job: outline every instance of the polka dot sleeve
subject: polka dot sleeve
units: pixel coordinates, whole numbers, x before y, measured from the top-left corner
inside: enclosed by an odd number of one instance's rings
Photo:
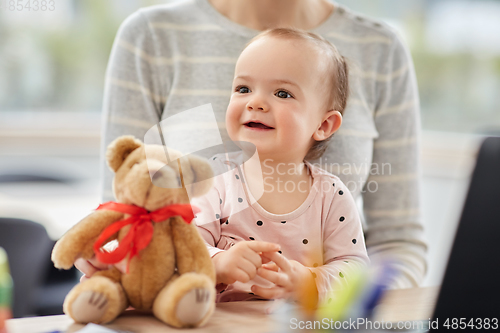
[[[194,220],[198,228],[197,229],[205,242],[209,251],[210,256],[212,257],[219,252],[223,251],[217,247],[221,237],[221,227],[220,223],[221,217],[221,204],[222,200],[220,196],[220,193],[216,186],[217,182],[215,179],[214,185],[208,193],[201,197],[191,199],[191,204],[197,206],[201,211],[196,216]]]
[[[362,227],[358,211],[355,202],[348,189],[339,181],[335,181],[335,188],[331,191],[323,193],[323,216],[322,220],[323,244],[323,265],[321,266],[310,268],[315,278],[319,296],[319,302],[328,302],[329,294],[331,290],[335,290],[347,284],[350,277],[356,270],[369,264],[369,259],[366,250]]]

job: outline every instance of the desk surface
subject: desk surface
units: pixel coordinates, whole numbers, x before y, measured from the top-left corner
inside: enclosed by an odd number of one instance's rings
[[[290,326],[289,318],[280,317],[276,314],[267,315],[265,311],[273,302],[255,301],[251,302],[237,302],[217,304],[216,311],[205,327],[189,330],[189,332],[224,332],[231,328],[237,328],[238,333],[252,332],[275,332]],[[438,291],[437,287],[393,290],[387,292],[381,303],[377,308],[375,320],[389,322],[420,320],[426,320],[431,317]],[[53,316],[12,319],[7,321],[8,333],[43,333],[52,332],[57,330],[69,333],[76,332],[85,326],[76,324],[66,315]],[[136,333],[174,332],[180,330],[172,328],[155,319],[153,316],[141,314],[129,311],[117,319],[111,324],[105,326],[113,329],[130,331]]]

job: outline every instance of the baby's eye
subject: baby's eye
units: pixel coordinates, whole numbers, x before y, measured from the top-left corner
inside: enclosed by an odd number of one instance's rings
[[[235,89],[235,91],[236,91],[243,94],[251,92],[249,91],[251,90],[247,87],[243,86],[240,86]]]
[[[275,95],[280,98],[293,98],[293,96],[291,94],[284,90],[279,90],[281,91],[278,91]]]

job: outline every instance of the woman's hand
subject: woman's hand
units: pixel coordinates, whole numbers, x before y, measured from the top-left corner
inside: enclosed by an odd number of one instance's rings
[[[82,258],[79,258],[75,261],[74,265],[78,270],[84,274],[79,281],[82,282],[88,279],[95,273],[98,271],[106,270],[110,269],[113,265],[105,264],[97,260],[97,259],[94,255],[92,258],[87,260]],[[122,261],[114,265],[117,269],[124,273],[126,272],[126,260],[122,260]]]
[[[265,253],[278,251],[280,248],[278,244],[259,241],[243,241],[230,248],[229,250],[217,253],[212,259],[216,271],[217,283],[231,284],[237,281],[245,283],[249,281],[255,277],[257,273],[257,269],[262,266],[262,261],[261,254],[263,257]]]
[[[311,271],[300,263],[294,260],[288,260],[282,255],[276,252],[265,253],[261,256],[273,261],[263,265],[257,270],[257,274],[263,278],[275,284],[275,286],[270,288],[264,288],[256,285],[252,286],[252,291],[256,294],[269,299],[292,298],[302,303],[308,307],[312,304],[316,305],[318,296],[317,288]]]

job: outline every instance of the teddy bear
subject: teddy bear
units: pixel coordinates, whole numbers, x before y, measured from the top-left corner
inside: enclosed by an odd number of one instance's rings
[[[114,173],[113,190],[117,202],[109,202],[102,205],[74,226],[55,244],[52,254],[53,264],[60,269],[70,269],[77,258],[91,259],[94,255],[104,263],[114,263],[127,260],[127,272],[123,273],[111,264],[110,269],[96,272],[92,277],[76,285],[66,296],[63,306],[64,312],[78,323],[107,323],[115,319],[129,306],[139,310],[152,310],[153,315],[165,323],[175,327],[199,327],[207,322],[215,308],[215,272],[205,244],[192,221],[195,213],[189,203],[189,198],[202,195],[210,189],[212,170],[207,161],[194,155],[183,156],[178,152],[159,145],[144,144],[132,136],[121,136],[107,147],[106,157],[108,165]],[[119,245],[115,249],[105,250],[112,242]]]

